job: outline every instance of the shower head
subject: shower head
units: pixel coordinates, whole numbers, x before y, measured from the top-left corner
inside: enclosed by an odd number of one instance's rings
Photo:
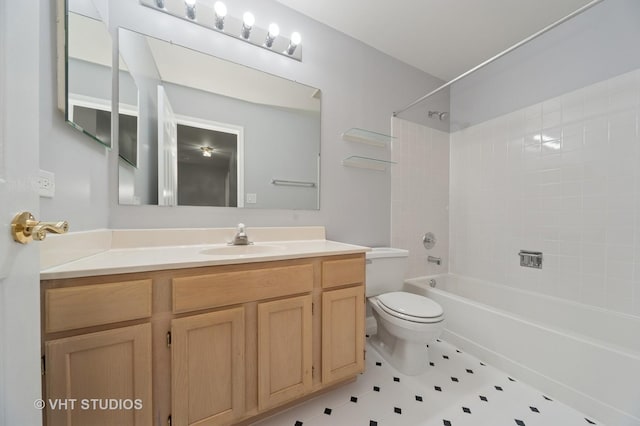
[[[434,111],[429,111],[428,113],[428,117],[431,118],[436,118],[440,120],[441,121],[443,121],[447,119],[449,115],[449,113],[445,111],[446,112]]]

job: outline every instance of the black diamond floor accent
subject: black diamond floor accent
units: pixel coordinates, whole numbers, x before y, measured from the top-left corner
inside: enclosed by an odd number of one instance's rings
[[[501,391],[503,391],[503,388],[499,386],[494,386],[496,390]]]
[[[470,409],[466,407],[462,407],[463,412],[470,414],[471,412],[471,410]]]
[[[377,421],[371,420],[370,421],[369,426],[376,426],[378,425]]]
[[[519,426],[526,426],[526,425],[523,421],[518,419],[514,419],[516,424]]]
[[[416,395],[415,398],[416,401],[422,402],[423,400],[422,396],[418,395]]]
[[[539,413],[540,411],[536,408],[538,407],[531,406],[529,407],[532,412]]]
[[[435,340],[438,342],[441,342],[441,340],[439,339]]]
[[[452,424],[449,420],[443,419],[443,425],[446,426],[452,426]]]
[[[382,363],[380,362],[376,362],[376,366],[382,366]]]
[[[450,356],[446,355],[441,356],[445,359],[449,359],[449,357]]]
[[[365,335],[367,339],[368,338],[371,337],[367,334]]]
[[[508,377],[509,380],[513,382],[517,381],[516,380],[510,377]]]
[[[466,372],[470,374],[474,374],[473,370],[469,369],[466,369]]]
[[[487,365],[482,362],[480,362],[481,367],[482,366],[486,366]]]
[[[454,382],[459,382],[458,378],[454,377],[451,377],[451,380]]]
[[[589,423],[590,424],[596,424],[596,423],[587,418],[585,418],[585,421]]]
[[[457,354],[458,353],[462,353],[460,350],[456,349]]]
[[[552,399],[544,395],[543,394],[544,399],[548,400],[549,401],[554,401]]]
[[[329,415],[331,415],[332,409],[330,408],[325,408],[324,413],[324,414]]]
[[[400,378],[396,377],[393,378],[394,382],[400,382]]]
[[[380,387],[378,386],[374,386],[373,389],[375,392],[380,392]]]
[[[295,426],[303,426],[303,422],[301,421],[296,421],[294,425]]]
[[[478,397],[483,401],[487,402],[488,400],[485,396],[481,395]]]
[[[429,345],[427,343],[426,347],[429,348]]]
[[[443,389],[439,386],[434,386],[434,389],[439,392],[443,391],[441,390]]]
[[[430,367],[431,366],[435,366],[436,365],[432,362],[429,362]]]
[[[398,407],[394,407],[394,413],[398,414],[402,414],[402,409]]]
[[[350,402],[356,403],[358,402],[358,398],[357,397],[351,396],[350,398]]]

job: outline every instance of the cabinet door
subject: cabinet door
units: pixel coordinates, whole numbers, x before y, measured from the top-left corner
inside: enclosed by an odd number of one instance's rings
[[[152,424],[152,397],[151,324],[138,325],[54,340],[45,343],[46,358],[47,424],[56,426],[65,425],[135,425],[146,426]]]
[[[229,424],[235,419],[243,415],[245,390],[245,331],[244,308],[235,308],[173,320],[172,327],[172,424],[177,426],[188,425],[210,425]]]
[[[364,370],[364,337],[365,332],[364,317],[364,285],[337,290],[327,291],[322,294],[322,379],[325,384],[356,375]]]
[[[258,409],[262,410],[272,407],[305,394],[311,389],[312,379],[312,295],[301,296],[261,303],[258,306]]]

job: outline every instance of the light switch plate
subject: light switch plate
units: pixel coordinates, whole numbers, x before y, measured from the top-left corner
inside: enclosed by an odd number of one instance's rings
[[[253,204],[257,203],[257,194],[255,193],[247,193],[246,196],[246,203],[249,204]]]

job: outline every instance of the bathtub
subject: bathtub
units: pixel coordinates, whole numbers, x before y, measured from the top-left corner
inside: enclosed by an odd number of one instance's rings
[[[640,426],[640,318],[613,312],[553,297],[452,274],[447,274],[409,279],[405,281],[405,291],[423,295],[436,301],[444,308],[446,323],[443,339],[480,358],[527,383],[610,426]],[[430,287],[429,280],[435,280],[435,288]]]

